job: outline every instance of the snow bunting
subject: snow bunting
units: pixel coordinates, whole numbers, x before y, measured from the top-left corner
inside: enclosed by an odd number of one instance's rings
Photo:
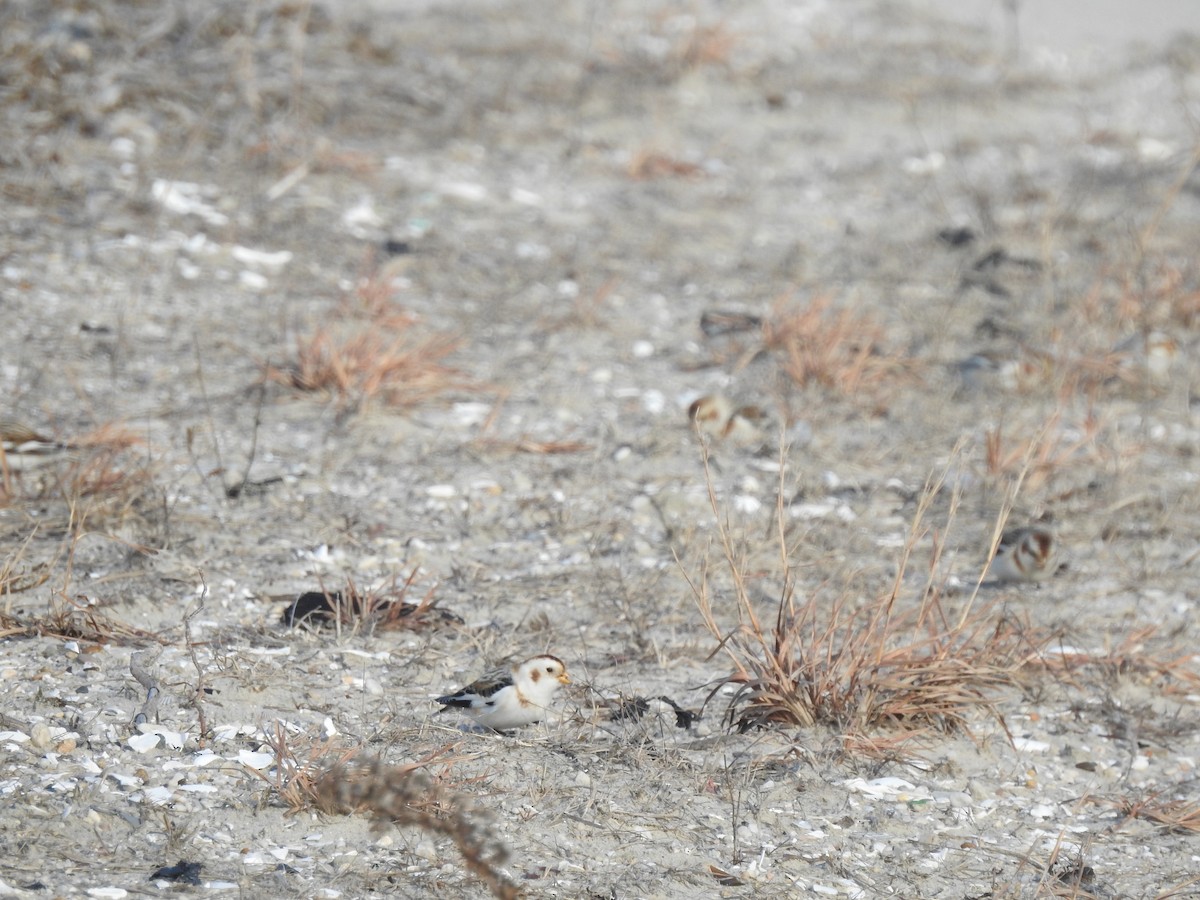
[[[729,440],[736,444],[743,445],[761,442],[764,438],[764,427],[768,419],[763,410],[756,406],[745,406],[736,408],[728,398],[720,394],[710,394],[699,398],[689,406],[688,413],[693,425],[698,431],[716,438]]]
[[[1028,581],[1042,581],[1052,576],[1058,569],[1056,541],[1052,532],[1043,526],[1036,526],[1010,530],[1003,534],[989,570],[994,579],[999,582]]]
[[[545,717],[549,703],[560,686],[571,683],[563,660],[551,655],[538,655],[508,669],[499,669],[485,675],[457,692],[437,698],[437,702],[443,705],[441,712],[451,709],[461,710],[483,726],[500,732],[540,721]]]
[[[1166,387],[1170,382],[1173,368],[1179,357],[1179,344],[1174,338],[1158,329],[1145,335],[1134,334],[1119,342],[1114,349],[1122,361],[1123,377],[1132,382],[1141,376],[1150,385],[1157,388]],[[1140,366],[1142,373],[1137,371]]]
[[[0,417],[0,469],[12,472],[26,472],[56,462],[68,459],[73,451],[77,449],[74,445],[58,441],[40,434],[20,421]]]

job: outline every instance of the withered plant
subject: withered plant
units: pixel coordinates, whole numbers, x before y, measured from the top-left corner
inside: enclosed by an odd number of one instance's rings
[[[728,523],[724,520],[709,477],[709,498],[716,517],[723,561],[729,572],[738,621],[730,630],[722,626],[714,610],[714,590],[706,568],[696,579],[687,576],[705,624],[734,668],[721,684],[737,686],[727,709],[728,722],[742,730],[774,724],[801,726],[824,725],[841,731],[846,749],[877,755],[889,755],[898,744],[897,734],[907,739],[928,731],[969,733],[970,714],[981,709],[1005,726],[996,704],[1002,693],[1017,686],[1017,674],[1047,638],[1004,618],[996,618],[970,604],[953,620],[942,607],[932,574],[921,600],[909,608],[900,599],[908,559],[924,533],[923,519],[945,478],[926,484],[890,592],[861,603],[846,590],[834,602],[798,595],[786,532],[787,513],[780,498],[776,516],[780,571],[777,602],[769,620],[763,618],[747,585],[747,568]],[[893,728],[891,736],[875,737],[874,732]]]
[[[1041,487],[1061,471],[1077,466],[1083,461],[1096,461],[1099,457],[1097,438],[1103,430],[1103,423],[1090,412],[1072,434],[1063,425],[1063,409],[1058,409],[1039,427],[1032,432],[1005,439],[1003,426],[986,429],[984,435],[984,462],[987,474],[993,477],[1017,478],[1030,490]]]
[[[33,616],[21,616],[8,611],[0,612],[0,637],[20,635],[25,637],[42,636],[66,640],[78,640],[98,644],[119,643],[137,646],[162,640],[160,636],[125,624],[107,614],[101,604],[85,595],[71,597],[56,592],[52,597],[48,609],[44,614]]]
[[[463,757],[453,755],[455,744],[448,744],[409,764],[389,765],[377,758],[362,758],[357,748],[336,752],[328,741],[313,744],[300,751],[289,744],[285,730],[278,725],[268,741],[277,758],[273,776],[251,770],[266,782],[293,813],[312,808],[328,815],[366,814],[374,818],[376,830],[390,825],[411,826],[452,840],[467,868],[496,897],[513,900],[521,894],[499,869],[509,853],[489,815],[447,782],[453,765]]]
[[[638,181],[655,180],[663,178],[702,179],[707,176],[703,166],[649,147],[643,147],[632,155],[626,167],[626,174],[630,179]]]
[[[8,504],[17,506],[36,501],[40,507],[35,523],[26,531],[0,536],[0,541],[16,537],[21,543],[0,562],[0,627],[8,634],[36,634],[104,643],[116,640],[140,642],[157,639],[153,635],[121,624],[104,613],[105,603],[85,595],[73,586],[76,555],[82,540],[98,540],[116,542],[134,553],[153,553],[152,549],[115,535],[115,527],[128,525],[130,518],[148,515],[159,508],[154,502],[157,469],[154,463],[129,452],[143,442],[124,426],[109,423],[62,445],[62,458],[29,473],[13,473],[12,484],[20,490],[3,495]],[[57,583],[44,614],[17,616],[12,613],[12,595],[38,587],[53,579]]]
[[[444,362],[460,345],[459,338],[443,333],[421,334],[416,317],[396,304],[391,276],[385,269],[361,279],[353,297],[345,298],[336,310],[319,322],[309,334],[297,336],[295,362],[285,367],[267,366],[266,377],[301,391],[327,394],[345,406],[362,407],[375,400],[391,407],[403,408],[418,405],[454,389],[471,385],[462,372]]]
[[[1164,799],[1160,792],[1149,796],[1137,799],[1125,797],[1114,800],[1112,804],[1128,819],[1142,819],[1166,831],[1200,834],[1200,802],[1190,798]]]
[[[1160,630],[1158,625],[1151,624],[1126,634],[1105,650],[1094,652],[1073,648],[1049,647],[1047,653],[1036,660],[1036,665],[1044,667],[1062,679],[1077,679],[1086,675],[1110,683],[1120,677],[1134,677],[1156,682],[1165,696],[1185,696],[1200,691],[1200,670],[1197,663],[1200,656],[1192,649],[1169,644],[1152,648],[1151,643]]]
[[[415,568],[401,584],[397,575],[379,585],[361,589],[351,576],[342,589],[323,589],[301,595],[284,610],[283,623],[290,626],[306,622],[313,624],[331,623],[338,631],[401,630],[417,631],[440,625],[461,623],[461,619],[448,611],[438,608],[435,596],[436,585],[432,586],[413,602],[408,599],[420,570]]]
[[[884,329],[871,315],[846,308],[835,309],[831,295],[817,295],[804,304],[783,296],[775,302],[772,313],[762,324],[762,339],[765,349],[777,356],[783,373],[798,386],[818,385],[846,396],[852,396],[863,392],[870,395],[910,381],[914,374],[913,361],[888,348]]]

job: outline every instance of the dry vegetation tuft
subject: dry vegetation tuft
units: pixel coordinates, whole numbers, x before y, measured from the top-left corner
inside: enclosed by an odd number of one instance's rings
[[[969,731],[969,714],[982,709],[1004,725],[994,703],[1003,690],[1017,688],[1017,674],[1051,639],[1006,618],[993,618],[988,611],[969,608],[954,621],[945,613],[936,590],[928,589],[914,609],[904,609],[898,602],[905,563],[921,535],[921,519],[943,484],[927,485],[891,592],[861,604],[845,592],[831,604],[817,597],[797,598],[785,529],[786,513],[780,500],[777,539],[783,573],[772,621],[763,621],[747,586],[746,567],[736,551],[729,526],[722,519],[709,478],[710,501],[720,523],[719,532],[725,562],[731,576],[739,623],[728,633],[717,621],[707,571],[690,583],[706,625],[735,667],[723,683],[738,686],[727,709],[728,721],[742,730],[774,724],[833,727],[842,732],[846,748],[869,754],[890,754],[898,741],[868,736],[869,731],[891,727],[912,736],[928,731]]]
[[[461,344],[458,338],[445,334],[420,335],[417,318],[404,310],[394,301],[395,287],[386,266],[361,279],[354,295],[345,299],[306,336],[298,336],[295,362],[283,368],[267,366],[267,377],[303,392],[328,394],[341,405],[362,408],[374,400],[398,409],[418,405],[452,390],[470,385],[463,373],[444,362]]]
[[[63,494],[74,507],[80,498],[91,500],[91,517],[101,514],[120,522],[154,492],[157,468],[144,458],[136,458],[129,452],[143,446],[145,442],[125,426],[107,423],[79,437],[75,441],[81,456],[71,467],[63,483]]]
[[[902,744],[928,731],[970,733],[972,716],[983,711],[1008,731],[998,706],[1005,696],[1028,690],[1031,679],[1046,678],[1092,690],[1118,678],[1132,676],[1154,681],[1164,694],[1191,694],[1200,686],[1195,653],[1170,646],[1149,647],[1156,628],[1141,629],[1114,640],[1109,650],[1093,653],[1064,645],[1063,635],[977,602],[978,588],[952,616],[944,609],[937,585],[938,543],[921,598],[906,602],[901,596],[905,570],[914,549],[927,532],[921,523],[944,486],[944,477],[928,483],[920,498],[890,591],[861,603],[846,590],[831,603],[824,597],[799,598],[788,544],[782,484],[776,514],[776,541],[780,557],[778,599],[767,615],[749,590],[748,566],[719,507],[709,473],[709,501],[716,516],[724,566],[728,571],[738,623],[724,628],[715,612],[713,580],[706,565],[698,578],[687,577],[706,626],[734,667],[708,698],[727,685],[736,686],[726,711],[728,724],[742,730],[773,725],[826,726],[837,730],[845,752],[874,757],[894,757]],[[1037,472],[1041,456],[1025,448],[1013,495]],[[994,538],[998,536],[1011,505],[1006,502]],[[960,502],[956,493],[950,497],[951,520]]]
[[[1190,799],[1162,799],[1159,793],[1140,799],[1122,798],[1112,803],[1128,819],[1143,819],[1166,831],[1196,834],[1200,834],[1200,802]]]
[[[1200,671],[1197,667],[1198,653],[1169,644],[1151,649],[1148,645],[1159,631],[1159,625],[1148,625],[1125,635],[1104,652],[1088,652],[1074,648],[1057,647],[1037,659],[1037,664],[1064,678],[1076,678],[1081,673],[1093,673],[1102,680],[1111,682],[1120,677],[1133,676],[1156,681],[1165,695],[1187,695],[1200,690]]]
[[[831,296],[819,295],[804,303],[797,303],[787,296],[777,300],[771,314],[762,325],[763,347],[779,357],[781,369],[797,386],[818,385],[846,396],[861,394],[876,395],[900,384],[911,383],[914,376],[913,360],[887,348],[884,329],[870,315],[845,308],[834,309]]]
[[[344,629],[350,631],[401,630],[416,631],[447,624],[461,624],[461,619],[448,611],[438,608],[435,597],[436,585],[429,588],[414,604],[407,599],[421,570],[415,569],[402,584],[397,575],[380,585],[361,589],[351,576],[341,590],[323,590],[303,594],[285,608],[282,619],[285,625],[332,623],[339,633]]]
[[[107,422],[69,441],[59,442],[28,431],[27,440],[44,442],[52,448],[32,471],[24,472],[18,460],[9,458],[10,454],[0,455],[0,502],[10,505],[32,498],[60,497],[74,508],[86,499],[111,511],[125,511],[141,498],[153,480],[154,470],[142,460],[134,460],[130,452],[146,443],[125,425]]]
[[[688,161],[650,147],[643,147],[632,155],[626,167],[626,173],[629,178],[636,181],[656,180],[663,178],[704,179],[707,173],[702,165]]]
[[[110,620],[96,600],[84,596],[73,587],[75,559],[81,540],[92,539],[109,540],[136,554],[153,553],[153,549],[116,536],[113,530],[128,525],[131,518],[149,516],[158,511],[157,464],[129,452],[145,443],[125,427],[109,423],[68,442],[55,443],[55,459],[30,472],[5,471],[5,484],[0,496],[5,506],[36,509],[27,519],[27,528],[1,536],[0,541],[16,540],[0,564],[0,596],[6,599],[0,624],[7,634],[40,634],[105,643],[114,640],[146,641],[153,636]],[[12,595],[41,586],[53,578],[59,582],[45,613],[28,619],[12,616]]]
[[[1104,423],[1090,412],[1077,427],[1069,428],[1063,425],[1063,411],[1060,409],[1052,414],[1034,433],[1006,439],[1002,426],[986,429],[984,436],[985,469],[989,477],[1020,477],[1027,490],[1034,490],[1044,485],[1057,474],[1100,461],[1100,450],[1097,439],[1104,429]]]
[[[456,745],[448,744],[411,763],[390,766],[377,759],[357,758],[357,749],[343,752],[331,765],[325,762],[332,748],[326,743],[311,746],[301,760],[287,741],[284,729],[278,726],[270,742],[277,759],[274,780],[253,770],[268,782],[293,813],[312,808],[328,815],[368,814],[374,818],[378,829],[390,824],[415,827],[452,840],[467,867],[497,898],[517,898],[521,892],[499,870],[509,853],[486,813],[448,785],[445,780],[458,757],[451,755]],[[436,764],[441,772],[435,776],[429,772]]]
[[[72,597],[59,593],[53,596],[46,614],[29,617],[17,615],[8,609],[0,612],[0,637],[18,636],[27,637],[50,637],[62,640],[79,640],[101,645],[112,643],[137,646],[162,640],[159,636],[125,624],[108,616],[97,601],[84,595]]]

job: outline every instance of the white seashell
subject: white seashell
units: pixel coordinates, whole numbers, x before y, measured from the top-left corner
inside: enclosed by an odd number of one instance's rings
[[[182,784],[178,786],[178,790],[193,793],[197,793],[210,794],[217,793],[218,788],[212,785],[206,784]]]
[[[255,293],[265,291],[269,285],[269,280],[263,274],[249,270],[241,270],[238,275],[238,282],[239,286]]]
[[[446,181],[437,185],[437,189],[444,195],[457,199],[474,202],[480,202],[488,198],[488,189],[480,184],[470,182],[452,181]]]
[[[1015,737],[1013,741],[1014,748],[1019,751],[1031,753],[1043,753],[1049,750],[1050,746],[1048,743],[1027,738]]]
[[[142,801],[154,805],[164,805],[170,801],[172,792],[170,788],[160,786],[145,789],[140,796]]]
[[[252,751],[243,749],[238,753],[237,760],[240,763],[256,770],[261,770],[266,769],[275,764],[276,760],[275,754],[261,751]]]
[[[167,210],[181,215],[194,214],[211,225],[224,225],[228,223],[228,217],[200,199],[205,190],[199,185],[193,183],[156,179],[152,184],[151,195]],[[215,192],[215,188],[209,188],[208,192]]]
[[[160,739],[158,734],[152,733],[145,733],[131,736],[128,741],[130,748],[139,753],[144,753],[157,747]]]
[[[52,743],[52,739],[49,727],[43,722],[38,722],[31,727],[30,738],[32,747],[38,750],[43,750],[49,747]]]
[[[792,518],[805,519],[810,519],[823,518],[834,512],[837,508],[838,504],[830,502],[822,503],[805,503],[792,505],[788,510]]]
[[[738,495],[734,497],[734,507],[736,511],[742,514],[753,514],[758,512],[762,507],[762,502],[756,497],[745,495]]]
[[[843,782],[844,786],[853,791],[880,798],[897,800],[903,802],[930,799],[930,794],[903,779],[892,776],[886,776],[868,781],[861,778],[854,778]]]
[[[258,250],[236,245],[231,249],[231,254],[235,260],[244,265],[263,269],[273,272],[278,272],[292,260],[293,256],[292,251],[284,250],[274,252]]]

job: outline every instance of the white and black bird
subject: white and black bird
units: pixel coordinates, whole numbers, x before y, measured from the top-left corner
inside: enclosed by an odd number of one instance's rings
[[[1058,543],[1053,532],[1044,526],[1033,526],[1009,530],[1003,534],[988,571],[997,582],[1038,582],[1048,579],[1060,569],[1058,557]]]
[[[503,731],[535,723],[544,719],[551,701],[561,686],[570,684],[565,663],[557,657],[550,655],[539,655],[526,660],[515,666],[492,671],[454,693],[437,698],[437,702],[443,705],[441,712],[456,710],[465,713],[482,726],[498,731]]]
[[[694,428],[702,434],[742,446],[759,444],[765,439],[769,416],[759,407],[750,405],[738,407],[727,397],[721,394],[708,394],[697,399],[688,407],[688,414]]]
[[[22,422],[7,418],[0,418],[0,448],[2,452],[0,459],[0,470],[18,473],[29,471],[73,458],[78,449],[75,445],[44,436]]]

